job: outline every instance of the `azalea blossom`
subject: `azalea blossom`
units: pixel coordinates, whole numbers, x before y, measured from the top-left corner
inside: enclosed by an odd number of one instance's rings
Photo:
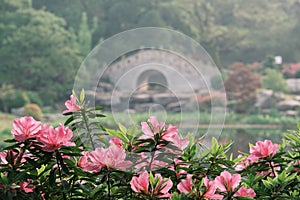
[[[0,164],[7,164],[8,163],[6,159],[7,153],[5,152],[0,152]]]
[[[63,123],[62,125],[61,123],[60,126],[54,129],[53,127],[48,125],[49,124],[45,124],[39,134],[37,138],[37,140],[43,144],[42,146],[42,150],[48,152],[53,152],[63,146],[75,146],[75,143],[70,141],[72,139],[73,135],[72,131],[68,127],[64,127]]]
[[[98,172],[100,171],[102,167],[113,168],[124,170],[132,165],[132,162],[130,161],[125,160],[126,156],[125,150],[113,145],[106,149],[102,148],[97,148],[93,151],[88,153],[89,152],[85,152],[83,156],[80,160],[78,164],[81,167],[86,171]]]
[[[204,193],[203,197],[210,199],[214,199],[216,200],[223,199],[223,195],[217,194],[216,193],[217,186],[215,182],[216,181],[210,181],[206,176],[204,179],[204,184],[206,188],[206,192]]]
[[[155,174],[154,179],[154,183],[149,183],[149,173],[146,171],[144,171],[140,173],[138,177],[134,176],[133,176],[131,181],[130,182],[131,187],[133,191],[147,195],[152,195],[159,199],[162,198],[169,198],[173,195],[169,193],[169,191],[173,185],[172,181],[166,178],[164,178],[159,174]],[[151,185],[151,186],[149,191],[149,185]],[[157,183],[154,185],[151,184]]]
[[[17,162],[21,163],[25,163],[26,161],[25,157],[26,158],[32,157],[32,155],[28,153],[19,153],[13,151],[13,150],[9,150],[6,152],[0,152],[0,164],[8,164],[8,162],[6,158],[10,159],[12,162],[12,163],[16,164]]]
[[[158,134],[162,135],[160,139],[166,141],[171,141],[175,134],[176,136],[178,133],[178,128],[175,126],[169,125],[169,127],[167,129],[164,122],[158,122],[157,118],[153,116],[148,119],[148,123],[146,122],[141,122],[142,130],[142,131],[144,134],[138,139],[154,139],[154,135]]]
[[[149,175],[147,171],[142,171],[144,172],[140,173],[138,177],[134,176],[133,176],[131,181],[130,182],[131,187],[133,191],[139,193],[137,192],[143,193],[147,195],[149,194]]]
[[[14,139],[18,141],[19,142],[23,142],[28,139],[31,138],[35,138],[37,134],[41,129],[41,122],[34,120],[34,118],[30,116],[26,116],[19,119],[15,119],[13,122],[13,130],[10,132],[14,135]]]
[[[81,158],[78,163],[78,166],[82,168],[84,171],[89,172],[99,172],[102,166],[101,164],[101,167],[100,167],[90,161],[90,157],[89,159],[90,153],[88,152],[82,152],[83,156]]]
[[[240,196],[245,197],[247,196],[253,198],[257,195],[256,194],[252,188],[248,188],[250,189],[244,187],[243,185],[242,187],[240,187],[238,191],[233,195],[236,196]]]
[[[278,144],[273,144],[272,141],[268,140],[263,141],[265,142],[260,141],[256,142],[256,145],[250,148],[250,157],[265,158],[265,157],[274,156],[276,153],[278,149]]]
[[[22,190],[26,193],[30,193],[34,191],[35,188],[36,187],[28,182],[25,182],[23,181],[19,183],[20,189]]]
[[[228,171],[223,171],[220,175],[215,178],[215,183],[217,187],[218,189],[219,187],[220,192],[229,192],[234,191],[234,190],[240,183],[241,179],[241,175],[239,174],[235,174],[231,175]]]
[[[70,97],[70,100],[67,100],[65,103],[65,107],[66,105],[67,110],[63,111],[64,115],[66,113],[72,112],[76,112],[80,110],[80,105],[79,107],[76,103],[76,100],[72,94]]]
[[[235,168],[236,171],[241,171],[243,170],[250,165],[258,161],[260,159],[257,157],[253,156],[249,155],[251,156],[248,156],[239,161],[236,165]],[[240,157],[241,157],[241,155],[237,156]]]
[[[174,134],[172,138],[172,141],[175,146],[182,150],[184,150],[189,144],[189,139],[187,138],[182,138],[184,139],[180,138],[181,137],[177,134]]]
[[[157,196],[157,198],[167,198],[172,197],[172,194],[168,193],[171,188],[172,188],[173,184],[173,183],[170,179],[166,178],[164,178],[159,174],[155,174],[154,180],[157,180],[158,178],[159,182],[158,183],[154,188],[153,194]]]
[[[187,175],[186,179],[182,179],[178,185],[177,184],[177,188],[179,191],[184,193],[187,194],[191,192],[193,188],[192,177],[194,175],[190,174],[187,174]]]
[[[123,144],[122,140],[118,138],[111,138],[109,142],[111,145],[114,145],[121,148]]]

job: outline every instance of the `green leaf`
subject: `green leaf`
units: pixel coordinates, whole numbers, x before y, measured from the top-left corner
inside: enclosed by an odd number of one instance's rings
[[[103,107],[99,106],[95,106],[94,110],[103,110]]]
[[[291,140],[295,141],[296,143],[300,143],[300,138],[299,138],[296,136],[292,134],[285,134],[285,138],[286,137]]]
[[[56,178],[56,174],[57,168],[53,168],[50,172],[49,178],[49,182],[50,186],[53,186],[51,187],[55,186]]]
[[[64,125],[68,125],[69,124],[74,120],[74,116],[73,115],[71,116],[65,121]]]
[[[80,94],[80,103],[83,103],[85,99],[85,92],[83,88]]]
[[[152,186],[153,186],[155,179],[154,181],[154,177],[151,171],[150,170],[149,177],[149,181]]]
[[[126,137],[127,136],[120,131],[111,129],[105,129],[106,132],[110,135],[114,137],[120,138],[123,142],[128,143],[129,141],[130,140]]]
[[[14,139],[8,139],[3,141],[6,143],[15,143],[17,141]]]
[[[119,122],[118,126],[121,132],[125,134],[127,133],[127,128],[120,123]]]
[[[262,180],[263,183],[265,187],[269,188],[267,189],[272,189],[272,184],[268,181],[266,180]]]
[[[2,172],[0,175],[1,180],[0,178],[0,182],[6,185],[10,183],[9,182],[7,176],[5,176]]]
[[[46,169],[46,168],[45,164],[44,166],[43,164],[40,169],[39,168],[37,172],[38,176]]]

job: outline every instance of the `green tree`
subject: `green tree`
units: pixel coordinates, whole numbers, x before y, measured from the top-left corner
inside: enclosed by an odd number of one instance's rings
[[[262,84],[263,88],[274,90],[276,92],[287,92],[287,84],[282,74],[278,71],[274,69],[267,69],[266,74],[266,76],[262,78]]]
[[[76,71],[80,64],[79,52],[75,34],[66,29],[66,23],[63,19],[56,16],[51,13],[41,10],[35,10],[31,8],[23,8],[21,7],[9,12],[2,12],[3,17],[0,20],[0,72],[0,84],[6,83],[14,85],[15,88],[34,91],[38,93],[43,99],[45,103],[49,104],[66,97],[72,87]]]
[[[97,22],[97,18],[94,18],[93,28],[89,28],[87,14],[84,12],[83,12],[80,26],[78,34],[78,41],[81,53],[84,56],[88,56],[86,55],[90,52],[92,45],[92,35],[95,30],[96,30]]]

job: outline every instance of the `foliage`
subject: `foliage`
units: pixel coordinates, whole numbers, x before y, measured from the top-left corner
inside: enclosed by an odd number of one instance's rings
[[[18,89],[35,91],[44,98],[45,103],[49,104],[66,95],[73,81],[76,69],[79,65],[80,58],[78,54],[79,52],[76,41],[76,36],[70,31],[66,30],[66,23],[63,19],[43,10],[37,10],[26,7],[19,7],[10,11],[6,10],[2,13],[0,20],[0,43],[1,41],[0,52],[1,65],[0,70],[0,84],[10,84]]]
[[[27,104],[24,106],[23,115],[24,116],[32,116],[33,118],[37,120],[41,120],[43,115],[42,112],[42,111],[38,105],[36,104]]]
[[[30,103],[30,100],[26,92],[25,92],[21,90],[17,90],[11,85],[7,84],[3,84],[0,89],[0,109],[5,112],[10,112],[12,108],[17,108],[22,107],[26,104]]]
[[[299,80],[300,76],[300,70],[298,70],[295,74],[295,78],[298,78]]]
[[[43,102],[41,98],[38,94],[38,93],[31,91],[26,91],[26,93],[29,99],[29,102],[35,104],[39,105],[40,107],[43,106]]]
[[[287,92],[287,84],[282,74],[278,71],[274,69],[267,69],[266,74],[266,76],[262,78],[262,87],[268,89],[270,89],[277,92]]]
[[[285,60],[285,62],[294,62],[299,60],[299,42],[298,38],[300,27],[299,9],[300,3],[296,0],[288,0],[284,2],[276,0],[268,0],[264,1],[256,0],[249,1],[245,0],[238,1],[232,0],[222,1],[224,0],[198,1],[191,0],[185,1],[170,0],[164,1],[131,0],[125,1],[112,0],[100,2],[96,0],[85,1],[75,0],[57,0],[47,1],[33,0],[33,7],[37,9],[45,8],[60,17],[63,17],[67,22],[69,27],[72,27],[78,34],[83,11],[88,15],[88,26],[93,28],[93,18],[97,18],[97,28],[93,33],[92,46],[97,45],[100,38],[107,38],[117,33],[133,28],[149,26],[154,26],[172,28],[180,31],[192,37],[203,45],[208,51],[217,64],[219,66],[239,60],[246,62],[253,62],[259,60],[263,60],[268,54],[281,55]]]
[[[228,98],[237,113],[243,113],[253,106],[256,100],[256,90],[259,88],[260,84],[258,77],[252,72],[250,68],[241,63],[236,63],[234,64],[233,64],[230,70],[229,76],[225,82],[225,86],[227,93]]]
[[[196,140],[190,136],[183,138],[178,135],[177,128],[171,125],[167,126],[163,123],[159,123],[154,116],[149,118],[147,122],[142,122],[142,132],[135,127],[128,129],[122,125],[116,130],[102,128],[111,138],[109,148],[102,135],[100,136],[103,147],[94,148],[85,141],[83,143],[78,136],[72,141],[73,132],[62,124],[56,128],[42,124],[29,116],[14,120],[14,127],[12,131],[14,138],[6,141],[11,144],[0,155],[0,196],[4,199],[117,199],[171,199],[175,200],[206,199],[293,199],[299,198],[300,184],[299,174],[300,170],[300,124],[298,131],[291,131],[281,145],[274,144],[269,140],[259,141],[254,145],[250,145],[250,154],[245,153],[235,158],[226,154],[230,148],[231,142],[221,145],[213,137],[210,149],[201,144],[202,138]],[[100,123],[86,119],[90,118],[103,117],[94,109],[88,108],[82,91],[80,98],[73,94],[73,98],[67,101],[66,115],[76,114],[74,119],[71,115],[65,124],[70,124],[72,129],[83,134],[91,135],[91,128]],[[90,144],[94,143],[93,138],[88,137]]]

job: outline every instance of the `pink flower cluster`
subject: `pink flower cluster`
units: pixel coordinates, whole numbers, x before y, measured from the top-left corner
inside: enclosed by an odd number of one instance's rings
[[[80,105],[79,107],[76,103],[76,100],[72,94],[70,97],[70,100],[67,100],[65,103],[65,107],[66,105],[67,110],[63,111],[63,114],[72,112],[76,112],[80,110]]]
[[[226,194],[234,192],[234,196],[247,196],[253,198],[256,196],[256,195],[253,189],[249,189],[244,187],[245,186],[240,186],[241,177],[239,174],[235,174],[231,175],[228,171],[225,171],[215,178],[215,180],[211,181],[206,177],[204,179],[204,185],[206,189],[204,193],[201,195],[205,198],[212,199],[223,199],[224,196],[221,194]],[[194,187],[191,174],[188,174],[186,178],[186,179],[181,180],[181,182],[177,185],[177,189],[181,192],[185,193],[186,194],[193,193]]]
[[[240,171],[244,169],[250,165],[257,162],[259,159],[268,158],[275,156],[277,152],[278,148],[278,144],[273,144],[272,141],[268,140],[264,140],[266,141],[260,141],[256,142],[255,146],[252,146],[250,149],[250,155],[241,160],[235,168],[236,170]]]
[[[119,146],[123,143],[119,139],[115,138],[112,138],[110,142],[112,145],[107,148],[108,149],[102,148],[96,148],[94,151],[90,152],[84,152],[82,157],[78,163],[79,166],[85,171],[97,172],[101,171],[101,168],[104,167],[109,168],[107,169],[113,168],[121,170],[124,170],[132,165],[132,161],[125,160],[126,156],[125,150]]]
[[[164,198],[169,198],[173,195],[168,192],[173,187],[173,183],[170,179],[164,178],[159,174],[155,174],[153,183],[150,180],[149,173],[146,171],[144,171],[139,174],[139,176],[133,176],[131,181],[130,182],[131,187],[134,192],[140,193],[149,196],[154,196],[159,199]]]
[[[174,142],[172,143],[180,149],[182,149],[186,148],[189,143],[189,138],[181,139],[178,134],[178,130],[177,126],[169,125],[167,129],[166,126],[165,122],[158,122],[157,118],[153,116],[148,119],[148,122],[141,122],[142,130],[142,132],[145,134],[138,138],[141,139],[153,139],[153,141],[156,135],[160,135],[159,139],[163,141]]]
[[[41,122],[34,120],[32,117],[26,116],[19,119],[14,119],[12,134],[14,135],[14,139],[19,142],[24,142],[29,139],[33,139],[41,143],[42,150],[48,152],[53,152],[63,146],[75,146],[75,143],[71,141],[73,134],[71,130],[67,127],[62,124],[58,127],[54,129],[53,127],[46,124],[42,127]]]
[[[143,122],[141,123],[143,135],[139,137],[139,140],[147,139],[158,140],[157,142],[169,142],[169,144],[174,146],[178,149],[171,148],[171,146],[161,144],[157,146],[158,150],[156,150],[152,158],[148,157],[148,155],[144,152],[140,153],[140,160],[137,160],[139,164],[134,167],[139,170],[144,167],[151,165],[151,170],[153,170],[161,167],[165,167],[168,163],[156,159],[161,155],[162,151],[171,153],[177,156],[182,154],[184,149],[188,146],[189,142],[189,138],[181,138],[178,133],[178,129],[176,126],[170,125],[166,129],[166,124],[163,122],[158,122],[157,117],[151,116],[147,122]]]

